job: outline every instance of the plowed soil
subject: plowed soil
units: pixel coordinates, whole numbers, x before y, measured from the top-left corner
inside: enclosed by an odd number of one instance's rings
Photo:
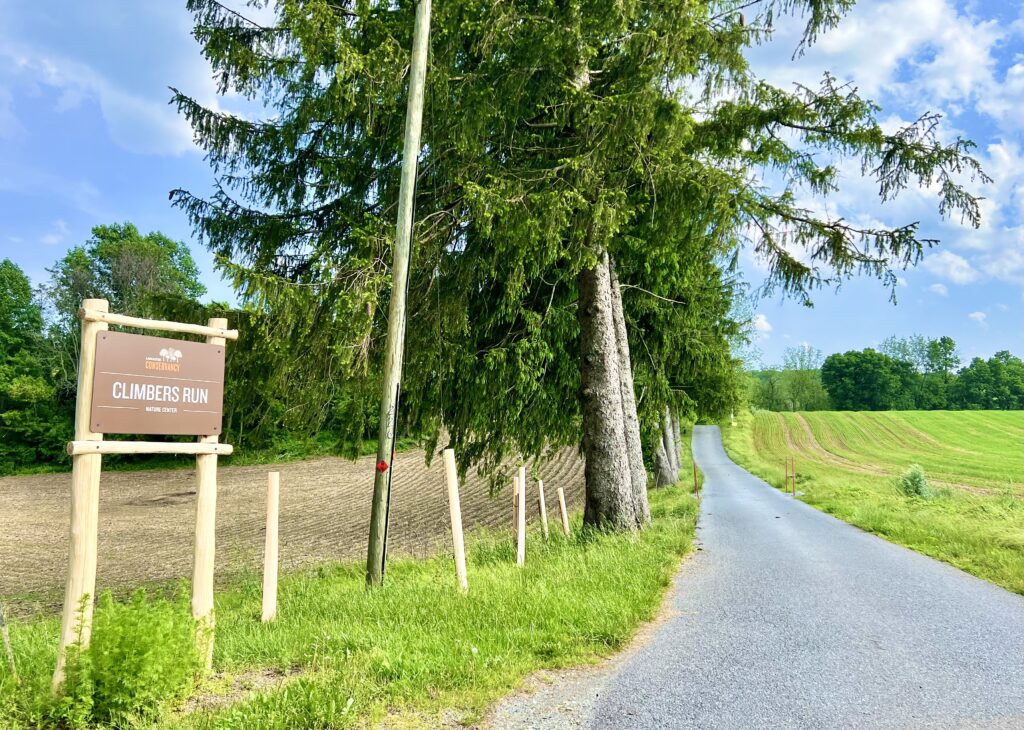
[[[268,470],[281,472],[280,557],[284,571],[327,561],[363,560],[365,556],[375,459],[369,457],[353,462],[334,457],[284,464],[220,468],[218,476],[217,531],[217,575],[219,583],[261,566],[264,538],[266,478]],[[164,584],[191,577],[195,511],[195,471],[179,470],[104,472],[101,483],[97,591],[109,588],[119,592],[141,585]],[[32,476],[0,478],[0,596],[14,613],[25,614],[60,609],[68,560],[70,473]],[[397,454],[394,469],[388,555],[422,557],[450,548],[448,505],[441,458],[435,458],[427,468],[422,450]],[[460,492],[466,531],[482,527],[511,529],[511,496],[509,488],[491,497],[488,482],[471,470]],[[563,487],[570,510],[583,503],[583,462],[575,449],[565,449],[549,461],[536,465],[536,474],[544,480],[549,518],[557,521],[557,487]],[[535,483],[531,482],[527,500],[529,520],[539,520]]]

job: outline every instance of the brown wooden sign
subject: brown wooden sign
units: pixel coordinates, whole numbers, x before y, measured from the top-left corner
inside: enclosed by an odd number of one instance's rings
[[[225,347],[218,345],[109,331],[102,331],[97,336],[90,428],[95,433],[152,434],[209,436],[221,433],[224,379]]]

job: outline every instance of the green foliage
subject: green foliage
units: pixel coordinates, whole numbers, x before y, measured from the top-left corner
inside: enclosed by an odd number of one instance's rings
[[[912,464],[907,470],[894,479],[894,484],[899,491],[906,496],[927,499],[933,498],[934,494],[923,468],[917,464]]]
[[[844,354],[834,354],[825,359],[821,369],[821,379],[834,407],[840,410],[896,410],[911,409],[915,407],[913,388],[916,374],[911,364],[905,361],[898,360],[869,348],[860,352],[850,351]]]
[[[0,440],[0,475],[35,463],[62,458],[63,445],[70,418],[58,406],[48,366],[47,344],[43,334],[42,313],[32,294],[30,282],[20,269],[9,260],[5,258],[0,264],[0,424],[3,436]]]
[[[515,689],[533,671],[591,662],[625,646],[640,623],[654,617],[682,556],[691,548],[698,505],[684,489],[662,489],[651,493],[653,526],[638,536],[582,531],[579,516],[574,517],[572,539],[554,531],[548,542],[531,530],[526,568],[516,568],[514,542],[507,534],[474,533],[468,536],[470,596],[458,592],[450,555],[426,561],[400,560],[390,562],[385,586],[366,592],[363,565],[329,565],[281,577],[278,621],[270,624],[259,623],[260,584],[257,578],[217,593],[216,669],[225,673],[224,683],[244,686],[254,676],[293,675],[283,683],[219,708],[214,703],[188,714],[160,716],[160,728],[334,728],[374,726],[388,714],[399,727],[405,714],[419,719],[420,726],[439,727],[454,714],[472,721],[489,703]],[[139,669],[144,661],[164,672],[156,681],[168,692],[181,696],[169,678],[180,676],[163,650],[179,649],[182,662],[191,662],[185,635],[175,630],[178,615],[188,616],[185,605],[148,603],[146,610],[155,612],[155,628],[130,604],[116,607],[106,622],[98,611],[92,652],[101,644]],[[54,726],[56,722],[32,707],[47,706],[59,622],[56,618],[10,625],[24,684],[15,688],[0,661],[0,727],[11,730]],[[150,647],[147,635],[168,636],[157,660],[135,650]],[[131,675],[122,679],[144,698],[155,696]],[[105,640],[98,634],[114,628],[117,640]],[[107,666],[120,677],[112,658]]]
[[[127,603],[114,602],[109,593],[101,595],[95,610],[90,647],[83,652],[73,645],[68,652],[65,683],[60,697],[52,698],[49,679],[55,659],[55,644],[51,638],[57,627],[55,620],[26,625],[12,624],[13,641],[19,661],[20,683],[0,671],[0,723],[0,727],[34,727],[82,728],[98,726],[118,728],[134,727],[154,721],[179,704],[195,688],[200,664],[195,645],[195,624],[191,616],[187,591],[182,587],[176,600],[148,599],[140,588]]]
[[[930,241],[918,237],[916,224],[889,229],[862,229],[818,216],[795,203],[805,190],[826,195],[836,188],[835,167],[817,155],[858,158],[886,200],[911,183],[936,186],[941,210],[978,222],[977,201],[956,179],[985,178],[964,140],[940,143],[934,116],[889,133],[877,122],[878,107],[826,76],[819,88],[776,89],[754,77],[743,53],[768,34],[777,12],[803,13],[808,20],[803,45],[837,22],[851,4],[846,0],[764,2],[749,23],[713,4],[671,0],[653,5],[615,0],[557,3],[456,1],[434,7],[416,216],[405,383],[406,429],[434,440],[447,433],[463,462],[496,465],[510,450],[530,454],[579,440],[577,276],[608,251],[620,275],[644,429],[650,439],[666,402],[696,414],[723,414],[740,399],[740,376],[726,345],[742,326],[729,315],[738,290],[729,273],[745,230],[758,232],[752,245],[769,262],[771,283],[805,299],[814,288],[863,271],[895,283],[893,268],[914,263]],[[271,20],[258,22],[213,0],[189,0],[197,37],[225,92],[237,92],[267,107],[266,119],[243,119],[175,93],[174,102],[191,124],[215,171],[215,192],[208,199],[182,189],[172,194],[252,307],[269,313],[315,367],[298,371],[312,413],[330,411],[332,388],[346,392],[340,410],[358,427],[380,390],[372,374],[379,372],[388,301],[388,271],[404,122],[404,86],[413,4],[284,0]],[[749,182],[770,167],[786,180],[777,192]],[[806,247],[809,257],[794,258],[792,243]],[[319,369],[331,368],[331,388]]]

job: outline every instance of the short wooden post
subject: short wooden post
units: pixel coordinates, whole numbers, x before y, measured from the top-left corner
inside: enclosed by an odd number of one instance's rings
[[[0,604],[0,637],[2,640],[12,679],[18,683],[18,677],[15,659],[9,633],[3,606]]]
[[[514,476],[512,484],[512,526],[514,533],[518,527],[518,510],[519,488],[519,483],[518,476]]]
[[[525,467],[520,467],[518,479],[519,487],[517,505],[517,565],[521,567],[525,565],[526,547],[526,504],[525,500],[526,490],[526,471]]]
[[[215,453],[196,456],[197,492],[196,521],[192,594],[192,614],[197,623],[197,643],[206,671],[212,670],[215,620],[214,615],[214,571],[218,457]],[[227,320],[223,318],[210,318],[207,326],[227,329]],[[207,343],[223,347],[226,343],[225,337],[207,336]],[[217,434],[198,437],[199,443],[218,443]]]
[[[541,520],[543,537],[546,541],[549,537],[549,533],[543,480],[538,480],[538,503]]]
[[[98,530],[99,488],[102,458],[101,454],[80,454],[72,457],[72,472],[69,562],[57,663],[52,682],[54,693],[58,692],[63,684],[67,648],[77,643],[82,650],[90,644],[95,588]],[[75,417],[75,441],[102,441],[102,433],[93,433],[90,428],[97,338],[100,332],[109,330],[107,323],[82,319]],[[109,311],[109,301],[101,299],[85,299],[82,308],[103,312]]]
[[[277,614],[278,573],[279,569],[279,506],[280,476],[279,472],[268,472],[264,571],[263,576],[262,621],[267,622],[273,621]]]
[[[699,499],[700,497],[699,484],[696,464],[692,461],[693,478],[694,492],[694,496]]]
[[[563,488],[558,488],[557,493],[561,522],[564,533],[566,536],[570,536],[570,528]]]
[[[468,591],[468,584],[465,551],[457,469],[454,451],[453,449],[445,449],[443,455],[447,485],[451,524],[453,548],[457,579],[461,590],[464,592]]]
[[[796,497],[796,478],[795,457],[793,457],[792,460],[791,474],[792,486],[792,496]]]

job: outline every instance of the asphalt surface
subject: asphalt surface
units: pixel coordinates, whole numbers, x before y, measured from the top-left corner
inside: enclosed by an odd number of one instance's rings
[[[698,535],[701,551],[685,565],[673,599],[676,613],[608,679],[588,724],[593,728],[809,728],[1005,728],[1024,729],[1024,599],[953,568],[860,531],[783,494],[732,463],[723,451],[717,426],[695,428],[693,452],[706,480]]]

